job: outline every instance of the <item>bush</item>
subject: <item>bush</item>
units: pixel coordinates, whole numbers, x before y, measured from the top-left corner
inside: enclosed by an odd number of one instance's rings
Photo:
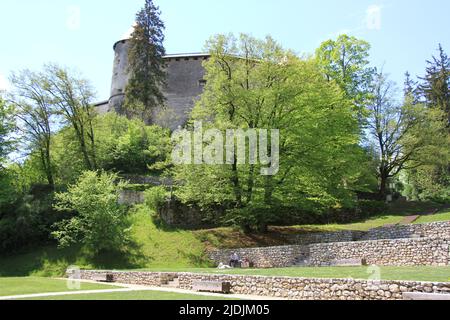
[[[145,123],[137,119],[130,120],[125,117],[112,113],[97,118],[94,130],[96,135],[97,155],[98,162],[100,167],[105,170],[131,174],[148,174],[150,168],[150,173],[159,174],[165,169],[171,145],[169,131],[157,126],[146,126]]]
[[[91,171],[86,171],[80,177],[75,185],[71,185],[66,193],[60,193],[56,194],[56,200],[55,209],[64,212],[74,212],[72,219],[67,219],[55,224],[56,231],[51,234],[58,240],[60,246],[65,247],[78,243],[86,246],[96,253],[102,251],[114,250],[119,248],[127,242],[130,223],[124,207],[118,204],[120,190],[126,186],[123,182],[116,184],[118,178],[117,175],[104,172],[99,173]]]
[[[22,249],[26,247],[51,240],[51,226],[61,218],[55,214],[52,208],[52,204],[54,197],[53,190],[47,186],[37,185],[32,187],[29,193],[22,195],[12,204],[4,210],[0,220],[0,252],[5,253],[11,253]]]
[[[145,201],[145,205],[156,213],[158,213],[162,208],[167,201],[168,195],[166,190],[164,187],[158,186],[159,187],[154,187],[145,191],[144,196]]]
[[[386,213],[388,209],[388,205],[383,201],[365,200],[362,200],[358,201],[358,210],[360,211],[362,219],[363,218],[368,218]]]

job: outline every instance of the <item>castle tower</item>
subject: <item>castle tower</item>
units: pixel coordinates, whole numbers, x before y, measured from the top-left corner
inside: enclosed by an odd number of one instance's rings
[[[162,108],[158,108],[153,112],[152,119],[154,123],[166,128],[173,130],[185,125],[188,120],[193,107],[196,101],[202,93],[205,83],[204,79],[205,71],[203,64],[204,60],[208,59],[210,55],[205,53],[193,53],[191,54],[178,54],[166,55],[164,59],[166,63],[166,87],[162,89],[166,99],[166,105]],[[111,84],[110,100],[96,104],[97,109],[99,113],[112,112],[122,113],[125,100],[125,91],[130,77],[128,59],[129,43],[127,39],[116,42],[114,45],[114,59],[113,72]]]
[[[122,109],[125,99],[125,90],[129,79],[128,60],[128,53],[129,45],[127,40],[122,40],[115,43],[113,48],[115,53],[114,57],[113,72],[111,84],[111,90],[110,97],[108,102],[110,111],[114,111],[121,114]]]

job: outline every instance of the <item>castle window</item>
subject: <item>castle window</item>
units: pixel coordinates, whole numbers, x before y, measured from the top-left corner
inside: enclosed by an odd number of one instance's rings
[[[174,59],[177,61],[180,61],[180,59],[178,58]]]
[[[183,60],[188,61],[189,61],[189,57],[187,57]]]
[[[202,79],[198,81],[199,87],[205,87],[207,82],[206,80]]]

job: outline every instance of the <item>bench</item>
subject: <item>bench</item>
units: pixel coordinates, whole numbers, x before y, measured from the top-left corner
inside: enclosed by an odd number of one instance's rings
[[[113,275],[111,274],[105,273],[101,273],[103,274],[96,274],[92,276],[92,280],[94,281],[101,282],[114,282]]]
[[[345,266],[362,266],[367,265],[367,263],[365,259],[341,259],[339,260],[334,260],[330,262],[331,266],[338,266],[336,267]]]
[[[446,294],[428,293],[407,292],[406,292],[401,296],[403,296],[403,300],[410,300],[425,301],[429,300],[436,301],[450,301],[450,294]]]
[[[215,281],[195,281],[193,284],[193,290],[199,292],[207,292],[220,293],[229,294],[231,291],[231,283],[229,282]]]

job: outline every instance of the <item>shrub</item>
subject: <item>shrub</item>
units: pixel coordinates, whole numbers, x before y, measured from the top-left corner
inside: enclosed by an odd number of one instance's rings
[[[387,212],[388,208],[388,205],[383,201],[365,200],[361,200],[359,201],[358,202],[358,209],[361,213],[361,217],[366,218],[367,218],[380,215]]]
[[[154,187],[145,191],[144,196],[145,201],[145,205],[156,213],[158,213],[162,208],[167,200],[168,196],[166,189],[164,187],[158,186],[159,187]]]
[[[123,182],[116,184],[118,178],[117,175],[104,172],[99,173],[91,171],[86,171],[80,177],[75,185],[71,185],[66,193],[60,193],[56,194],[56,199],[55,210],[74,213],[73,217],[55,224],[56,231],[53,232],[53,236],[57,239],[61,247],[66,247],[78,243],[82,244],[89,248],[94,252],[113,250],[119,248],[126,243],[128,239],[129,223],[125,208],[118,204],[120,190],[126,186]]]

